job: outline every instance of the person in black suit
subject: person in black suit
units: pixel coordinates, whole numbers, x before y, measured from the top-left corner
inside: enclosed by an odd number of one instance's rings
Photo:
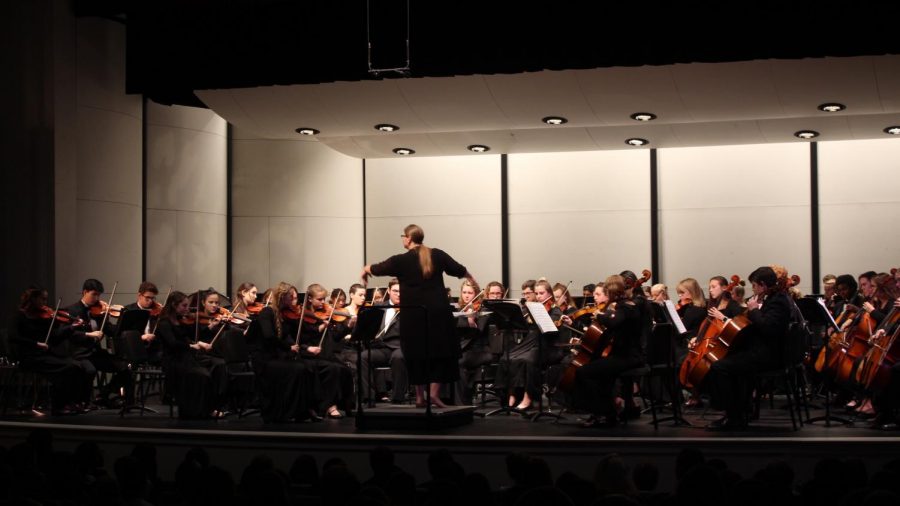
[[[371,376],[373,368],[390,366],[393,383],[391,402],[397,404],[404,402],[409,385],[407,371],[403,354],[401,349],[400,332],[400,320],[398,316],[398,310],[393,307],[400,304],[400,287],[399,280],[395,278],[389,282],[387,290],[388,297],[386,302],[376,304],[376,306],[385,308],[380,328],[374,339],[369,343],[369,349],[362,352],[362,370],[358,372],[362,377],[363,397],[369,399],[375,394],[371,392]]]
[[[712,365],[707,382],[710,386],[712,403],[725,411],[725,416],[710,425],[709,429],[741,429],[747,426],[749,417],[754,374],[779,367],[783,360],[784,341],[791,317],[792,302],[772,267],[762,266],[748,276],[755,296],[748,302],[748,317],[751,323],[744,331],[740,340],[733,345],[727,356]]]
[[[136,301],[123,307],[125,311],[147,311],[151,313],[142,331],[141,339],[147,347],[148,363],[154,365],[160,365],[162,357],[162,347],[154,333],[158,320],[162,305],[157,299],[159,292],[157,287],[153,282],[144,281],[139,286],[136,297]],[[112,334],[116,335],[118,332],[113,331]]]
[[[92,402],[93,380],[98,371],[112,373],[111,379],[99,393],[98,403],[109,404],[109,396],[122,390],[127,400],[133,399],[133,379],[125,362],[115,357],[100,345],[106,331],[111,331],[110,327],[101,328],[103,325],[104,315],[92,316],[92,308],[101,308],[100,298],[105,288],[98,279],[87,279],[83,284],[81,299],[65,309],[74,317],[82,319],[85,325],[73,334],[64,353],[77,362],[87,375],[87,380],[83,386],[82,402],[88,403]]]
[[[401,347],[410,382],[416,385],[417,405],[424,405],[424,384],[430,384],[430,401],[439,406],[443,405],[438,395],[440,384],[457,381],[459,377],[458,360],[460,356],[459,342],[455,335],[455,322],[447,297],[442,274],[444,273],[460,278],[464,277],[476,284],[475,280],[465,267],[444,251],[424,245],[424,231],[417,225],[413,224],[406,226],[401,237],[406,253],[393,256],[379,263],[364,266],[360,276],[365,282],[369,275],[398,277],[403,295],[404,305],[419,306],[402,310],[400,314]]]

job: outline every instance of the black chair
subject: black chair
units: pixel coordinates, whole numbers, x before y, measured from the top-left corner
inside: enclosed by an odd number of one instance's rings
[[[641,381],[648,379],[653,371],[649,365],[645,364],[641,366],[626,370],[619,375],[620,380],[630,380],[631,383],[638,386],[638,390],[636,393],[642,400],[644,404],[649,403],[652,416],[652,423],[655,429],[658,428],[658,422],[656,409],[656,405],[653,395],[646,396],[644,392],[645,384]],[[627,422],[627,416],[623,419]]]
[[[676,342],[677,334],[674,326],[670,323],[654,323],[646,347],[647,365],[651,371],[645,376],[648,383],[657,380],[665,390],[668,395],[672,412],[670,416],[655,419],[654,426],[657,427],[659,423],[671,421],[677,426],[690,426],[691,424],[684,419],[681,412],[682,394],[678,379],[680,365],[677,361],[676,350]],[[655,392],[650,392],[650,399],[662,398],[662,394],[657,396]],[[654,407],[651,402],[651,412]]]
[[[220,335],[214,346],[214,351],[225,360],[227,376],[229,380],[229,389],[232,404],[236,410],[239,418],[259,413],[258,409],[246,409],[248,403],[246,399],[250,398],[251,405],[256,399],[256,384],[255,375],[248,346],[243,331],[238,329],[227,329]]]
[[[137,396],[137,405],[125,403],[120,411],[120,416],[124,417],[126,412],[137,410],[143,415],[145,411],[156,413],[158,412],[146,406],[146,400],[150,387],[154,384],[161,385],[159,390],[161,399],[165,401],[165,373],[162,367],[150,363],[150,357],[147,352],[146,345],[141,338],[142,331],[124,331],[114,338],[114,346],[117,357],[126,362],[133,379]],[[173,403],[169,402],[170,417],[174,417]]]
[[[50,394],[51,384],[48,378],[42,374],[24,369],[18,361],[15,348],[9,341],[7,329],[0,329],[0,403],[2,403],[2,415],[6,415],[10,399],[15,399],[16,409],[23,410],[27,409],[33,412],[38,410],[40,403],[42,391],[46,390],[45,395],[48,403],[46,407],[48,411],[52,410],[49,404],[52,398]],[[26,397],[30,397],[30,405],[26,405]]]
[[[774,391],[780,387],[785,394],[793,430],[796,431],[804,424],[802,415],[802,411],[805,400],[799,390],[796,376],[798,369],[803,367],[802,363],[762,372],[755,375],[756,382],[755,413],[757,418],[759,415],[762,392],[767,383],[772,386],[770,404],[774,408]]]

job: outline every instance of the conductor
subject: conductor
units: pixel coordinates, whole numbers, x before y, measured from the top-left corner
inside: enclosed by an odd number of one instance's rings
[[[410,383],[416,385],[416,406],[425,407],[424,385],[429,384],[429,396],[434,406],[445,407],[439,396],[440,383],[456,382],[459,377],[458,360],[460,356],[460,345],[455,333],[456,322],[449,304],[442,274],[446,273],[459,278],[465,277],[475,284],[475,278],[460,264],[444,251],[423,245],[424,231],[416,224],[406,226],[401,236],[405,253],[393,256],[381,262],[364,266],[360,275],[365,285],[370,275],[381,276],[393,276],[399,278],[402,310],[398,310],[400,328],[401,348],[408,371]]]

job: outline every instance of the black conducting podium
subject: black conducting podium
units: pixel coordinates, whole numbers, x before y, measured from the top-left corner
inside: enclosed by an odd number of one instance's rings
[[[449,406],[445,408],[431,407],[429,388],[425,389],[426,400],[425,407],[419,408],[412,404],[398,405],[390,404],[368,407],[364,405],[364,393],[362,389],[362,356],[371,350],[371,345],[378,335],[387,306],[374,306],[361,309],[357,317],[357,322],[351,335],[351,340],[357,348],[357,369],[356,392],[357,406],[355,425],[358,430],[379,429],[430,429],[454,427],[473,422],[474,406]],[[402,304],[390,307],[405,311],[426,311],[423,306]],[[428,335],[422,337],[428,340]]]

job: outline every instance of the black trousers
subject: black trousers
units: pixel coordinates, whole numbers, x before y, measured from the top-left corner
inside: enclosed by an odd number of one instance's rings
[[[362,350],[362,370],[358,373],[362,375],[363,397],[369,399],[371,371],[375,368],[390,366],[393,380],[393,386],[391,400],[397,403],[405,401],[409,386],[409,380],[404,358],[401,349],[393,349],[386,347],[377,347],[370,350]]]
[[[333,405],[346,409],[352,405],[353,395],[353,377],[350,367],[329,358],[309,357],[304,355],[303,360],[313,371],[316,377],[316,387],[317,395],[315,401],[318,412],[323,415],[326,409]]]
[[[595,358],[589,363],[576,370],[574,399],[577,406],[597,416],[615,416],[615,385],[619,375],[624,371],[641,366],[641,359],[612,356],[603,358]],[[622,393],[626,406],[630,406],[633,395],[633,391],[628,384]]]
[[[749,417],[752,393],[754,386],[755,374],[779,367],[779,361],[773,358],[763,350],[757,349],[745,349],[732,352],[712,365],[705,381],[714,407],[724,410],[727,417],[734,420],[746,422]]]
[[[472,344],[469,348],[464,351],[459,361],[459,373],[460,379],[456,382],[455,391],[456,403],[463,405],[471,405],[473,401],[473,388],[477,373],[481,366],[487,365],[494,362],[494,356],[491,352],[489,347],[485,344],[480,345]]]
[[[51,384],[51,408],[55,411],[62,410],[67,405],[78,401],[81,394],[81,388],[87,377],[85,371],[72,359],[60,357],[47,353],[43,353],[21,358],[21,366],[24,371],[40,374],[47,377]]]
[[[92,401],[93,381],[97,371],[113,374],[104,391],[100,392],[102,397],[108,397],[110,393],[116,393],[122,388],[126,401],[130,403],[134,400],[134,381],[125,361],[118,359],[108,352],[101,349],[96,349],[87,357],[74,359],[85,372],[85,383],[82,387],[82,401]]]

